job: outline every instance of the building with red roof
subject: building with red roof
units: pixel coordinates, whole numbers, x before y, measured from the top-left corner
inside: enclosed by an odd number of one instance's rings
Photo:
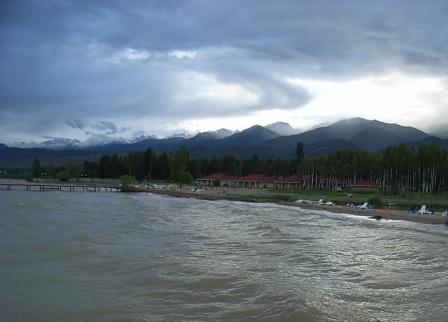
[[[238,179],[239,185],[240,187],[249,188],[274,188],[275,186],[274,182],[275,178],[271,176],[267,176],[262,174],[249,174]]]
[[[277,178],[274,182],[275,184],[275,188],[284,189],[298,189],[301,185],[301,181],[297,175],[294,175],[286,177],[281,177]]]
[[[269,176],[262,174],[251,174],[244,176],[240,177],[225,173],[216,173],[203,177],[197,180],[203,185],[206,186],[214,186],[216,185],[232,187],[249,188],[296,188],[296,189],[300,187],[301,182],[297,176],[282,177],[278,177]]]

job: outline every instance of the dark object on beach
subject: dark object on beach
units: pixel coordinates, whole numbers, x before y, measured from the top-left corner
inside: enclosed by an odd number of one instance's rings
[[[383,217],[379,215],[374,215],[376,216],[371,216],[372,219],[381,220]]]

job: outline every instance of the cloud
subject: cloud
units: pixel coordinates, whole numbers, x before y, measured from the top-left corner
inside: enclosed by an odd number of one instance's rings
[[[108,135],[113,134],[122,133],[126,131],[126,127],[120,127],[116,126],[113,122],[109,121],[102,121],[90,124],[90,127],[98,131],[103,132]]]
[[[153,133],[190,120],[250,118],[268,111],[291,113],[309,105],[315,98],[312,89],[302,84],[291,84],[288,79],[312,79],[335,82],[345,82],[388,73],[392,70],[419,75],[436,77],[448,73],[448,38],[447,29],[448,3],[442,0],[418,1],[381,0],[373,2],[346,0],[334,2],[326,1],[190,1],[133,1],[131,5],[126,1],[2,1],[0,7],[0,130],[11,129],[11,121],[16,125],[9,136],[23,137],[49,135],[74,137],[89,131],[110,135],[131,133],[140,130]],[[440,113],[444,115],[445,106],[439,97],[431,96],[431,104],[441,106]]]
[[[66,121],[67,125],[72,128],[82,130],[89,129],[89,131],[85,131],[85,133],[90,135],[90,134],[94,133],[90,131],[102,132],[106,135],[116,134],[125,132],[128,128],[121,126],[117,126],[114,122],[108,121],[98,121],[94,122],[85,120],[75,119],[71,119]]]
[[[66,123],[67,125],[75,129],[83,129],[90,124],[86,121],[84,121],[77,119],[69,119],[71,120],[67,120]]]

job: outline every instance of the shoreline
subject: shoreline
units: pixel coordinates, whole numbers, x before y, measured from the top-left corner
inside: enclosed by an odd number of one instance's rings
[[[389,209],[360,209],[335,205],[331,206],[325,205],[317,205],[299,204],[289,200],[282,200],[280,196],[269,194],[262,190],[250,189],[230,189],[216,188],[195,192],[191,191],[190,185],[183,188],[174,190],[164,189],[131,188],[128,192],[143,192],[182,198],[193,198],[212,201],[221,200],[237,201],[257,203],[272,203],[286,206],[297,207],[305,209],[326,211],[337,214],[345,214],[361,216],[377,219],[385,219],[409,221],[426,224],[444,224],[448,225],[448,216],[432,215],[425,215],[409,213],[403,210]],[[20,182],[24,180],[8,180],[0,179],[0,182]],[[99,182],[90,182],[91,186],[97,186]],[[76,185],[81,183],[70,183]]]
[[[144,192],[180,198],[192,198],[211,201],[222,200],[237,201],[259,203],[272,203],[280,205],[296,207],[303,209],[317,210],[326,211],[337,214],[347,214],[367,217],[380,220],[384,219],[408,221],[426,224],[444,224],[448,225],[448,216],[432,215],[424,215],[409,213],[407,211],[391,209],[361,209],[341,206],[311,205],[298,204],[294,202],[271,199],[263,199],[262,195],[257,199],[250,200],[243,198],[243,196],[214,193],[191,192],[187,191],[177,190],[145,189]]]

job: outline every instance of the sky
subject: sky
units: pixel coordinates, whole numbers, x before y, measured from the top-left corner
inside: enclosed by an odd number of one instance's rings
[[[251,0],[132,1],[122,0],[99,1],[69,0],[1,0],[0,8],[0,143],[39,141],[54,138],[70,138],[93,143],[110,138],[132,138],[148,135],[164,136],[225,128],[234,130],[281,121],[303,130],[349,117],[361,117],[412,126],[425,130],[447,130],[448,123],[448,0],[380,0],[372,1],[350,0],[279,0],[275,1]]]

